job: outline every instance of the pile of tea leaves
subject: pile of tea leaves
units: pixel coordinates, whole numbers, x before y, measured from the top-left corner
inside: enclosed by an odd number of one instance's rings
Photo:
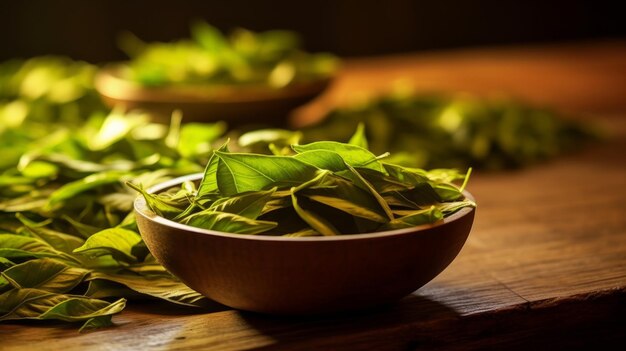
[[[525,167],[577,149],[586,143],[603,138],[603,133],[597,126],[548,109],[527,104],[508,98],[481,98],[466,94],[457,95],[418,93],[402,86],[390,92],[331,110],[320,123],[302,129],[304,143],[319,140],[348,140],[355,127],[360,123],[365,123],[371,150],[376,153],[388,151],[392,154],[389,161],[412,167],[425,168],[472,168],[495,170]]]
[[[15,320],[57,320],[83,324],[84,329],[111,325],[111,316],[124,308],[128,299],[156,299],[188,306],[206,306],[207,300],[167,272],[147,250],[136,227],[131,205],[137,194],[123,184],[129,179],[149,186],[179,176],[202,171],[212,152],[212,145],[225,131],[225,124],[180,124],[180,116],[175,116],[171,126],[151,123],[147,114],[119,110],[109,111],[92,98],[88,76],[93,72],[93,66],[60,58],[48,57],[24,61],[13,61],[0,66],[0,149],[4,150],[0,162],[0,321]]]
[[[475,206],[474,202],[465,198],[462,192],[469,175],[450,169],[424,170],[399,166],[382,161],[388,154],[377,156],[367,150],[364,128],[360,127],[349,143],[322,141],[301,145],[290,145],[291,156],[284,149],[274,155],[229,152],[227,144],[214,151],[199,184],[187,181],[180,187],[156,194],[148,193],[141,184],[128,184],[144,195],[148,207],[158,215],[190,226],[231,233],[300,237],[369,233],[410,227],[437,222],[463,208]],[[460,187],[453,183],[460,180],[465,180]]]
[[[296,32],[281,30],[274,30],[263,32],[255,32],[241,28],[237,29],[226,35],[216,28],[202,21],[191,24],[191,38],[172,42],[160,42],[146,43],[129,33],[121,37],[120,46],[131,58],[122,71],[123,77],[145,86],[156,86],[188,84],[211,86],[241,86],[252,85],[280,89],[295,83],[324,79],[334,74],[338,66],[338,58],[328,53],[307,53],[301,47],[301,41]]]

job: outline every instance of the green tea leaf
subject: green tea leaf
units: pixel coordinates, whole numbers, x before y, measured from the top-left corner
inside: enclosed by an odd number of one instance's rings
[[[302,220],[308,224],[314,230],[325,236],[339,235],[340,233],[328,220],[318,215],[312,211],[307,209],[305,203],[304,199],[299,199],[296,188],[292,188],[292,192],[291,195],[293,207]]]
[[[384,168],[388,172],[389,176],[398,181],[402,183],[409,184],[415,184],[427,182],[430,180],[427,175],[427,172],[418,169],[412,168],[403,167],[387,163],[383,163]]]
[[[271,144],[278,148],[288,147],[293,144],[297,144],[302,136],[302,133],[298,131],[293,131],[281,129],[260,129],[247,132],[241,135],[238,139],[238,144],[243,148],[255,153],[266,153]],[[276,154],[279,155],[284,155],[283,151]]]
[[[162,217],[169,218],[173,218],[180,214],[184,209],[187,203],[182,196],[176,197],[178,198],[167,197],[161,194],[152,194],[147,192],[141,185],[137,185],[127,181],[127,185],[141,194],[144,198],[149,209],[156,214]]]
[[[36,319],[48,310],[58,304],[68,299],[67,295],[60,294],[36,289],[12,289],[0,295],[0,321],[5,320]]]
[[[348,143],[352,145],[355,145],[365,149],[369,149],[369,145],[365,134],[365,124],[361,122],[357,125],[357,129],[353,135],[350,139]]]
[[[427,178],[433,182],[442,183],[451,183],[457,180],[463,180],[466,175],[461,173],[455,169],[433,169],[425,172]]]
[[[126,267],[126,270],[131,271],[137,274],[145,276],[150,275],[152,276],[157,275],[162,275],[170,277],[170,273],[161,265],[157,262],[155,258],[149,253],[145,258],[143,262],[136,264],[131,265]]]
[[[131,289],[124,285],[107,280],[94,279],[87,282],[89,282],[87,290],[84,294],[84,296],[97,299],[100,299],[112,297],[123,297],[129,299],[138,299],[145,298],[145,295],[139,293]]]
[[[53,230],[37,224],[20,213],[19,212],[16,216],[24,225],[28,232],[49,244],[51,246],[55,249],[65,253],[70,254],[77,248],[83,245],[85,241],[84,239],[71,235]]]
[[[4,278],[14,287],[19,289],[26,288],[32,288],[59,293],[65,293],[70,291],[80,283],[89,272],[83,268],[72,267],[55,260],[47,258],[42,258],[28,261],[14,266],[1,273]]]
[[[86,321],[79,329],[80,333],[95,329],[113,326],[114,324],[111,319],[111,315],[103,315],[105,316],[100,316],[91,318]]]
[[[304,141],[329,140],[348,140],[358,124],[362,123],[367,126],[369,146],[373,153],[388,151],[394,156],[394,163],[420,168],[457,167],[465,168],[471,166],[483,169],[511,169],[525,166],[577,148],[587,142],[599,139],[594,124],[577,122],[575,118],[558,114],[543,108],[500,97],[495,99],[483,99],[462,94],[458,95],[408,94],[405,88],[381,95],[363,103],[337,108],[331,111],[316,125],[307,126],[303,131]]]
[[[4,186],[3,187],[7,186],[24,185],[28,185],[34,183],[34,180],[30,178],[22,176],[0,175],[0,186]]]
[[[185,285],[171,276],[143,276],[131,274],[121,274],[93,273],[88,279],[92,281],[104,280],[120,284],[138,293],[164,300],[177,304],[189,306],[204,306],[208,305],[208,300],[203,296]]]
[[[461,193],[460,189],[453,185],[449,184],[436,184],[433,188],[438,195],[441,200],[446,202],[449,201],[455,201],[463,198],[463,194]]]
[[[437,209],[441,211],[444,215],[444,217],[452,214],[457,212],[462,209],[468,207],[476,207],[476,205],[473,201],[469,200],[464,200],[460,201],[452,202],[447,202],[436,205]]]
[[[280,182],[284,184],[288,184],[297,185],[313,177],[317,174],[317,168],[292,157],[282,156],[271,156],[251,154],[235,153],[229,153],[217,151],[215,153],[224,164],[217,169],[217,181],[220,192],[224,195],[228,196],[247,191],[258,191],[274,183]]]
[[[47,207],[50,208],[54,208],[54,206],[58,205],[67,200],[72,198],[81,193],[103,186],[103,185],[116,184],[120,183],[128,174],[123,173],[116,171],[108,171],[110,172],[105,172],[93,174],[81,179],[66,184],[57,190],[49,197]]]
[[[119,260],[127,262],[134,262],[138,260],[132,253],[133,247],[141,242],[141,237],[136,233],[132,231],[120,228],[108,228],[97,233],[88,238],[82,246],[74,250],[74,253],[79,253],[91,257],[97,257],[106,255],[110,255]]]
[[[384,173],[386,172],[382,164],[379,162],[377,157],[369,151],[359,146],[329,141],[320,141],[302,145],[293,145],[292,148],[298,153],[302,153],[306,151],[317,150],[325,150],[332,151],[340,155],[345,161],[349,165],[353,167],[358,167],[369,168]]]
[[[111,303],[105,301],[80,297],[73,297],[75,298],[70,298],[56,305],[41,315],[38,319],[54,319],[72,322],[77,321],[88,320],[96,317],[115,314],[121,312],[124,308],[127,301],[123,298]]]
[[[9,282],[3,277],[0,274],[0,294],[4,293],[6,291],[13,289],[13,288]]]
[[[122,109],[115,109],[107,116],[97,134],[88,140],[88,144],[89,148],[96,151],[103,150],[109,147],[122,139],[130,132],[134,129],[147,123],[147,115],[136,113],[128,113],[124,114]]]
[[[110,210],[124,212],[131,212],[133,208],[133,202],[137,195],[133,192],[117,191],[113,192],[99,196],[96,199],[98,203],[104,206]]]
[[[38,319],[40,320],[53,319],[71,322],[81,321],[85,321],[95,317],[115,314],[120,312],[125,306],[126,299],[120,299],[112,303],[100,300],[71,295],[59,294],[36,289],[14,289],[0,295],[0,320]]]
[[[383,199],[387,202],[389,206],[393,206],[398,207],[413,209],[413,210],[420,209],[420,205],[417,204],[406,197],[400,192],[396,191],[392,191],[394,192],[390,192],[383,194]],[[396,209],[392,212],[396,213]]]
[[[380,230],[387,230],[407,228],[425,224],[430,224],[438,221],[443,218],[442,212],[438,210],[434,205],[428,209],[415,211],[411,214],[395,219],[381,226]]]
[[[306,228],[299,231],[283,235],[286,237],[311,237],[320,236],[322,235],[313,229],[309,228]]]
[[[411,188],[413,186],[409,183],[401,182],[394,177],[386,175],[382,173],[366,168],[356,168],[357,172],[369,183],[373,186],[376,191],[381,194],[389,193],[390,192],[405,191]]]
[[[202,21],[197,21],[192,23],[191,27],[191,31],[192,37],[200,46],[209,52],[214,53],[218,53],[228,46],[228,43],[222,33],[216,28]]]
[[[419,206],[429,206],[443,201],[438,192],[428,183],[417,183],[413,188],[409,190],[402,193],[405,197],[413,202]]]
[[[15,263],[6,258],[2,257],[0,257],[0,272],[1,272],[15,265]]]
[[[325,175],[314,182],[309,182],[306,186],[298,188],[298,193],[312,200],[345,212],[353,216],[368,219],[377,222],[383,223],[389,220],[385,214],[385,209],[382,208],[376,198],[370,193],[358,187],[351,182],[337,176],[326,173]]]
[[[274,228],[277,226],[277,222],[264,221],[251,219],[246,217],[230,213],[219,212],[209,209],[191,215],[182,220],[182,223],[200,228],[230,233],[247,234],[256,234],[265,232]]]
[[[354,168],[347,164],[349,170],[342,172],[338,174],[351,180],[354,184],[362,189],[367,191],[375,198],[379,205],[383,210],[388,219],[394,219],[391,209],[384,199],[368,181]]]
[[[54,164],[59,168],[63,168],[77,172],[84,173],[95,173],[109,170],[113,170],[111,166],[89,161],[72,158],[64,154],[27,154],[20,159],[20,166],[27,167],[32,162],[36,162],[37,160],[44,161]]]
[[[104,228],[97,227],[80,222],[67,215],[61,217],[66,221],[85,239],[98,232],[104,229]]]
[[[292,206],[291,201],[291,195],[290,190],[277,190],[272,197],[266,204],[262,211],[262,214],[266,214],[270,212],[279,210],[287,208]]]
[[[31,178],[55,178],[58,172],[58,167],[53,164],[47,162],[39,161],[35,161],[30,163],[25,167],[21,171],[22,175]]]
[[[297,154],[293,157],[308,164],[321,169],[328,170],[334,172],[338,172],[343,171],[347,169],[346,165],[346,161],[337,153],[333,151],[325,150],[313,150],[309,151],[305,151]]]
[[[362,207],[358,204],[345,198],[332,196],[316,195],[307,195],[308,198],[312,200],[340,210],[356,217],[359,217],[383,223],[389,220],[386,217],[381,215],[373,209]]]
[[[0,234],[0,256],[8,259],[17,258],[41,258],[45,257],[58,258],[67,260],[67,256],[61,252],[56,250],[50,245],[39,239],[20,235],[10,234]]]
[[[43,194],[40,196],[31,193],[27,193],[26,195],[13,198],[9,200],[4,200],[0,202],[0,211],[9,212],[23,212],[30,211],[37,212],[41,210],[48,202],[48,198]],[[12,184],[13,187],[16,184]]]
[[[205,168],[203,177],[198,188],[196,198],[202,198],[211,193],[215,193],[219,192],[217,180],[217,172],[218,164],[220,160],[214,151],[211,155],[206,167]],[[228,140],[217,151],[228,152]]]
[[[210,210],[235,214],[252,219],[256,219],[262,212],[268,202],[272,197],[276,191],[276,187],[266,191],[249,192],[241,193],[221,201],[217,201],[211,205]]]
[[[178,150],[183,157],[194,157],[198,155],[203,155],[209,153],[212,149],[211,143],[226,132],[226,125],[222,122],[212,124],[188,123],[183,125],[180,131],[180,135],[177,147]]]

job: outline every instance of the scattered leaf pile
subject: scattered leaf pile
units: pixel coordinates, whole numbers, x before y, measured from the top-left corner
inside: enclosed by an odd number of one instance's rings
[[[145,86],[160,86],[172,84],[193,84],[239,86],[248,85],[282,88],[294,83],[320,79],[328,77],[336,71],[338,59],[330,54],[310,54],[301,50],[299,36],[295,32],[276,30],[258,33],[243,29],[238,29],[226,36],[217,29],[204,22],[196,22],[191,27],[191,40],[184,40],[168,43],[146,43],[129,33],[121,38],[120,47],[132,58],[122,75]]]
[[[128,184],[143,194],[149,208],[158,215],[190,226],[230,233],[292,236],[296,237],[366,233],[411,227],[435,222],[465,207],[474,205],[453,182],[468,177],[454,170],[444,169],[429,171],[403,167],[380,161],[386,154],[377,157],[365,148],[368,144],[360,127],[349,144],[330,141],[323,141],[302,145],[290,145],[295,155],[269,155],[229,152],[226,144],[213,152],[198,187],[189,180],[181,186],[158,194],[147,193],[141,185]]]
[[[7,129],[19,127],[25,119],[34,119],[39,122],[53,122],[58,120],[68,123],[82,123],[85,117],[97,111],[102,111],[103,107],[93,87],[93,77],[97,67],[87,63],[62,57],[50,56],[43,56],[27,60],[13,60],[0,63],[0,132]]]
[[[392,153],[391,162],[419,168],[434,168],[447,167],[466,168],[470,166],[479,169],[505,169],[522,167],[548,159],[579,147],[587,141],[597,139],[601,136],[596,127],[557,114],[552,111],[505,99],[481,99],[465,95],[453,96],[426,94],[417,94],[400,89],[358,104],[332,110],[320,124],[303,130],[304,141],[327,140],[347,140],[358,123],[364,123],[367,128],[371,150],[377,153],[388,151]]]
[[[14,62],[1,66],[2,91],[0,97],[0,147],[3,151],[0,163],[0,321],[21,319],[56,320],[83,323],[83,328],[106,326],[111,323],[111,315],[123,310],[127,298],[154,298],[188,306],[203,306],[206,300],[165,271],[148,252],[137,230],[131,210],[136,193],[124,185],[125,180],[134,180],[150,185],[185,174],[201,172],[212,150],[211,141],[225,133],[224,124],[189,124],[181,126],[179,117],[175,118],[171,127],[150,123],[146,115],[119,111],[106,112],[91,100],[89,89],[80,90],[83,85],[82,75],[92,70],[89,65],[77,63],[68,66],[65,59],[44,58],[25,62]],[[48,88],[36,94],[25,86],[38,82]],[[76,93],[58,99],[66,90]],[[81,114],[90,112],[91,117],[80,120]]]

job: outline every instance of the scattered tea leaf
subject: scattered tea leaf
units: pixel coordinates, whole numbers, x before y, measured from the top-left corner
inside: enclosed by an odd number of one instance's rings
[[[89,237],[82,246],[74,250],[74,253],[79,253],[91,257],[96,257],[110,255],[119,260],[127,262],[136,262],[137,258],[132,253],[133,248],[141,242],[141,238],[136,232],[120,228],[108,228],[97,233]]]
[[[14,289],[0,295],[0,320],[37,319],[42,320],[53,319],[69,322],[88,321],[94,318],[111,315],[120,312],[125,306],[126,299],[120,299],[112,303],[101,300],[72,295],[59,294],[36,289],[25,288],[27,289]]]
[[[142,276],[135,274],[121,274],[99,273],[94,273],[87,279],[93,282],[104,280],[120,284],[140,294],[150,296],[177,304],[189,306],[196,306],[200,307],[205,306],[209,303],[206,298],[188,287],[176,279],[171,276]],[[116,294],[111,294],[111,296],[119,296]]]
[[[55,260],[46,258],[27,261],[21,264],[15,265],[1,273],[4,278],[16,289],[29,288],[33,288],[58,293],[67,293],[83,281],[88,271],[82,268],[72,267]]]

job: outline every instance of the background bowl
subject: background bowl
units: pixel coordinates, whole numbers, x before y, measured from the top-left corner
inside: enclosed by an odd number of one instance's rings
[[[264,86],[255,86],[239,87],[231,85],[214,86],[186,85],[155,87],[147,87],[120,77],[121,66],[118,64],[105,67],[96,74],[94,85],[96,89],[105,103],[110,106],[123,105],[128,109],[141,109],[154,114],[156,120],[169,123],[172,110],[179,109],[183,111],[184,121],[211,122],[221,120],[225,121],[231,126],[238,126],[246,124],[256,124],[284,126],[291,111],[315,98],[325,90],[332,81],[332,77],[322,78],[315,81],[296,83],[282,89],[274,89]]]
[[[187,285],[211,299],[233,308],[264,313],[291,314],[323,313],[358,309],[388,303],[406,296],[431,280],[447,267],[457,255],[468,237],[474,219],[475,209],[465,208],[436,224],[383,232],[327,237],[298,238],[231,234],[201,229],[180,224],[155,215],[147,207],[143,197],[138,197],[134,204],[139,230],[148,247],[157,260]],[[197,174],[166,182],[150,189],[151,192],[159,192],[179,184],[186,180],[199,181],[203,175]],[[465,196],[474,199],[466,191]]]

